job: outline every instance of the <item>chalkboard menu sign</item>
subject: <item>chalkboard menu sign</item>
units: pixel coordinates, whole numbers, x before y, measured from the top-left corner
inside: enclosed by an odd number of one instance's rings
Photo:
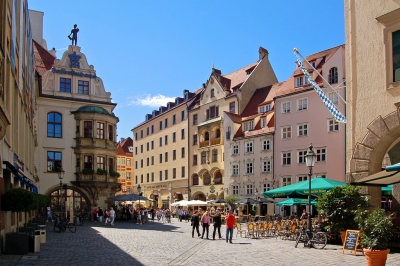
[[[356,255],[357,248],[359,240],[361,233],[361,231],[357,230],[347,230],[346,232],[344,244],[343,245],[342,254],[346,251],[354,252],[354,255]]]

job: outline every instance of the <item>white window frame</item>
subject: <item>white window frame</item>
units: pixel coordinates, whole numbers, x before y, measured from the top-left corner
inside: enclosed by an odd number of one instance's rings
[[[338,132],[340,128],[339,127],[339,122],[334,119],[329,119],[328,122],[328,132]]]
[[[238,176],[239,174],[239,164],[232,164],[232,176]]]
[[[261,172],[264,173],[270,173],[271,171],[271,162],[268,158],[268,160],[265,160],[261,161]]]
[[[272,186],[270,182],[266,183],[263,183],[262,186],[263,192],[264,192],[268,191],[272,189]]]
[[[232,185],[232,195],[239,195],[239,185]]]
[[[291,113],[291,102],[283,102],[281,105],[282,109],[281,107],[282,110],[281,111],[282,114],[286,114]]]
[[[267,126],[266,117],[265,117],[261,118],[261,120],[262,128],[266,128]]]
[[[291,151],[285,151],[287,152],[282,152],[281,155],[282,162],[282,166],[291,165]]]
[[[285,186],[292,184],[292,177],[290,176],[283,176],[282,179],[282,187]]]
[[[338,104],[339,102],[339,98],[338,94],[334,92],[329,92],[331,93],[328,93],[329,100],[334,104]]]
[[[317,154],[316,161],[317,162],[326,162],[326,158],[327,154],[326,149],[327,151],[326,147],[321,147],[323,148],[316,148],[315,150],[316,156]],[[322,157],[324,158],[321,158]]]
[[[302,99],[298,99],[297,102],[297,111],[301,111],[308,110],[308,98],[300,98]]]
[[[243,124],[243,130],[244,132],[253,130],[254,128],[253,124],[254,124],[253,120],[245,122]]]
[[[281,129],[281,139],[291,139],[291,126],[282,126]]]
[[[298,164],[305,164],[305,155],[307,154],[307,150],[298,150],[297,154],[298,156]]]
[[[253,141],[246,141],[245,143],[244,141],[245,149],[245,154],[254,153],[254,148]]]
[[[253,184],[250,184],[248,183],[244,185],[245,187],[245,195],[250,196],[251,194],[252,196],[254,192],[254,188]]]
[[[299,182],[303,181],[308,180],[308,175],[301,175],[299,176],[298,177],[298,182]]]
[[[261,151],[267,151],[271,150],[271,140],[269,139],[263,139],[261,142]]]
[[[259,109],[259,113],[264,113],[264,106],[260,106]]]
[[[245,165],[245,175],[249,175],[254,173],[254,166],[253,162],[246,162]],[[250,170],[251,172],[248,171]]]
[[[308,136],[308,123],[301,123],[303,124],[298,124],[297,129],[297,136],[300,137]]]
[[[295,80],[295,87],[299,87],[303,86],[303,80],[304,76],[299,76],[301,77],[296,77]]]
[[[271,108],[270,104],[269,104],[265,106],[265,112],[267,112],[271,110]]]
[[[232,147],[232,155],[239,155],[240,153],[240,145],[238,144],[234,144]]]

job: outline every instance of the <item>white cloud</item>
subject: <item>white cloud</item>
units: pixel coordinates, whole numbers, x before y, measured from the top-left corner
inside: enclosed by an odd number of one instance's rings
[[[168,102],[174,102],[176,98],[172,97],[168,97],[160,94],[152,96],[150,95],[138,96],[132,100],[130,101],[128,105],[137,105],[151,107],[155,107],[166,106]]]

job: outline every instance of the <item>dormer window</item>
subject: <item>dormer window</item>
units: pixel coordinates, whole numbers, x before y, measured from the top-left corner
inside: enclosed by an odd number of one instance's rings
[[[253,120],[245,122],[243,124],[243,130],[244,132],[253,130]]]
[[[189,99],[189,95],[188,91],[185,91],[184,96],[185,101],[187,101]]]
[[[271,110],[271,106],[270,105],[266,105],[265,108],[266,113],[267,112]]]
[[[295,78],[295,87],[299,87],[303,86],[303,77],[299,77]]]
[[[152,115],[154,118],[156,116],[156,112],[157,111],[153,110]]]
[[[159,108],[159,112],[161,115],[162,111],[162,107]]]
[[[264,113],[264,106],[261,106],[259,109],[259,113]]]
[[[175,101],[175,105],[178,105],[179,103],[179,98],[176,98]]]
[[[171,106],[171,105],[170,101],[167,105],[167,109],[170,110]]]
[[[211,95],[211,97],[215,97],[214,90],[215,89],[211,89],[210,93]]]
[[[251,70],[247,70],[246,73],[248,75],[250,75],[252,73],[253,69],[249,69]]]

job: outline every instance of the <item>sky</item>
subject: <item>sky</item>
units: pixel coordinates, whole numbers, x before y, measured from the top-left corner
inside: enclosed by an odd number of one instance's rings
[[[58,59],[72,42],[67,38],[74,24],[79,25],[78,42],[90,65],[94,65],[98,77],[102,78],[106,91],[111,93],[112,101],[118,104],[113,112],[120,118],[117,128],[118,138],[133,137],[131,129],[145,120],[145,115],[172,101],[177,97],[183,97],[183,90],[196,91],[209,78],[213,66],[222,71],[222,76],[258,61],[258,47],[263,47],[269,51],[269,60],[274,70],[279,82],[287,80],[295,69],[294,46],[304,57],[345,43],[344,8],[344,0],[310,0],[306,1],[286,0],[214,0],[194,1],[172,0],[168,1],[154,0],[142,1],[130,0],[104,1],[77,0],[59,1],[28,0],[29,9],[44,12],[43,35],[49,50],[55,47]]]

